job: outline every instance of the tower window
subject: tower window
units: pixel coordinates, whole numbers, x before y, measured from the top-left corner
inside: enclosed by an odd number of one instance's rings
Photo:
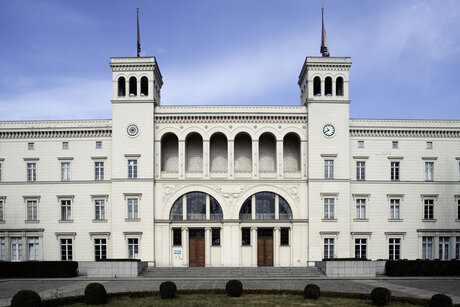
[[[332,95],[332,78],[330,77],[326,77],[325,80],[325,95],[330,96]]]
[[[126,81],[124,77],[120,77],[118,80],[118,96],[125,96],[126,94]]]
[[[129,80],[129,96],[137,96],[137,79],[135,77],[131,77]]]
[[[141,78],[141,96],[148,96],[148,78],[144,76],[144,77]]]
[[[336,96],[342,96],[344,95],[343,86],[343,79],[342,77],[338,77],[336,80]]]
[[[318,96],[322,95],[321,94],[321,82],[320,77],[315,77],[313,81],[313,95]]]

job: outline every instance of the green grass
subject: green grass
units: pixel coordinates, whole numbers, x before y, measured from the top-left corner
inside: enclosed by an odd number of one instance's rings
[[[345,307],[359,307],[364,306],[368,307],[372,306],[370,300],[351,299],[339,298],[326,298],[322,297],[317,300],[309,300],[297,295],[272,295],[248,294],[238,298],[232,298],[222,294],[189,294],[187,295],[179,295],[177,299],[163,300],[157,296],[142,298],[134,298],[130,299],[126,297],[118,298],[113,298],[109,300],[109,304],[104,306],[134,306],[132,307],[140,306],[144,307],[151,306],[211,306],[215,307],[226,306],[298,306]],[[406,306],[416,306],[398,303],[388,305],[393,307]],[[79,303],[68,306],[88,306],[82,303]]]

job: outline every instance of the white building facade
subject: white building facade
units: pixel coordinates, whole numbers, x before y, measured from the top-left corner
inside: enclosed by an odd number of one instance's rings
[[[349,119],[349,80],[350,58],[332,57],[306,57],[299,78],[301,106],[160,106],[162,77],[155,57],[111,58],[110,65],[113,72],[112,120],[34,121],[0,122],[0,260],[13,261],[40,260],[68,260],[89,261],[101,258],[138,258],[157,266],[305,266],[324,258],[362,257],[372,259],[460,259],[460,121]]]

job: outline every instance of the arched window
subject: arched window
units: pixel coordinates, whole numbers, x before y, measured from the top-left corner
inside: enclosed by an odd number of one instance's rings
[[[129,82],[129,96],[137,96],[137,81],[136,77],[132,76],[134,77],[130,77]]]
[[[144,75],[141,79],[141,96],[148,96],[148,78],[145,76]]]
[[[210,142],[210,164],[211,172],[216,173],[227,173],[228,167],[227,156],[228,158],[227,147],[227,139],[225,135],[221,133],[216,133],[211,136]]]
[[[332,78],[330,77],[326,77],[325,80],[325,95],[330,96],[332,95]]]
[[[273,134],[269,133],[263,133],[259,139],[259,171],[262,173],[272,173],[276,172],[276,140]]]
[[[181,196],[175,201],[171,209],[170,214],[170,220],[184,220],[184,213],[183,211],[184,205],[187,209],[187,214],[185,220],[206,220],[208,204],[209,204],[209,214],[210,220],[223,220],[223,215],[222,208],[215,198],[205,193],[201,192],[192,192]]]
[[[162,137],[161,142],[161,171],[165,172],[178,173],[178,139],[176,135],[172,133],[168,133]]]
[[[234,146],[234,167],[235,173],[251,173],[252,169],[252,141],[250,136],[246,133],[240,133],[235,137]]]
[[[119,79],[118,77],[118,96],[125,96],[126,94],[126,81],[124,77],[120,77]]]
[[[338,77],[336,80],[336,95],[339,96],[343,96],[344,94],[343,82],[343,78],[342,77]]]
[[[243,204],[240,209],[239,216],[239,220],[251,220],[252,216],[253,204],[254,204],[255,213],[254,215],[256,220],[275,220],[276,205],[278,208],[279,220],[288,220],[292,219],[292,211],[289,205],[285,199],[277,194],[270,192],[259,192],[249,197]]]
[[[203,171],[203,140],[201,136],[197,133],[192,133],[187,135],[185,143],[186,155],[186,172],[193,172],[197,173]]]
[[[313,95],[318,96],[322,95],[321,94],[321,80],[319,76],[318,76],[314,78],[313,83]]]
[[[300,154],[300,139],[298,135],[294,133],[288,133],[283,140],[283,169],[284,173],[299,172],[301,163]]]

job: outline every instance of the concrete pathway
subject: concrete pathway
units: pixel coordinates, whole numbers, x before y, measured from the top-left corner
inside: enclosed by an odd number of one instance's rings
[[[401,278],[379,277],[372,279],[337,279],[322,277],[321,278],[299,279],[241,279],[245,289],[283,289],[302,290],[307,283],[316,283],[322,290],[329,291],[364,293],[370,293],[374,287],[385,287],[391,290],[393,295],[423,298],[429,298],[436,293],[443,293],[452,297],[454,303],[460,303],[460,278]],[[131,291],[158,291],[161,283],[165,279],[147,278],[112,278],[94,279],[79,277],[70,279],[18,279],[0,280],[0,306],[9,305],[14,294],[21,289],[29,289],[38,292],[43,299],[69,296],[82,295],[87,284],[93,282],[101,282],[109,293]],[[199,289],[224,288],[227,280],[217,279],[205,279],[174,279],[179,289]]]

